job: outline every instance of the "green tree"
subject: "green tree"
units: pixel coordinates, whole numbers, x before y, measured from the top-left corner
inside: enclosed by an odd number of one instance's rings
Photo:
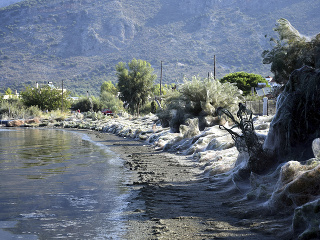
[[[110,109],[113,113],[115,113],[123,109],[123,102],[118,98],[110,92],[106,91],[105,91],[100,94],[100,99],[101,107],[104,108]]]
[[[101,110],[102,107],[100,102],[98,98],[92,97],[83,97],[75,103],[73,104],[73,108],[77,110],[78,108],[81,112],[85,112],[92,111],[97,112]]]
[[[8,87],[5,93],[5,95],[12,95],[12,90],[9,88]]]
[[[251,73],[241,72],[235,72],[237,73],[232,73],[228,74],[221,79],[220,78],[220,82],[224,83],[226,82],[235,83],[237,87],[241,90],[242,90],[244,95],[249,95],[252,87],[257,87],[258,85],[258,83],[266,83],[266,86],[269,86],[268,81],[260,75]]]
[[[25,105],[29,107],[30,106],[37,106],[42,110],[50,110],[48,111],[54,110],[61,109],[62,103],[62,94],[61,90],[57,89],[54,89],[49,86],[47,86],[40,88],[36,88],[26,87],[26,89],[22,92],[21,93],[22,100],[24,104]],[[68,98],[70,94],[67,90],[63,95],[63,105],[64,109],[66,109],[70,108],[71,104]]]
[[[161,95],[166,95],[168,91],[175,87],[175,84],[171,83],[173,84],[167,85],[169,84],[165,84],[161,86]],[[155,96],[160,96],[160,84],[157,84],[153,86],[152,91]]]
[[[101,86],[100,90],[100,94],[102,94],[104,92],[108,92],[114,94],[112,95],[117,95],[118,91],[118,90],[111,81],[104,81]]]
[[[121,93],[120,98],[123,101],[127,103],[132,113],[137,113],[139,116],[139,111],[142,106],[146,103],[147,99],[151,92],[156,75],[153,73],[154,69],[152,68],[150,63],[146,62],[147,61],[133,59],[132,61],[128,63],[127,67],[125,63],[121,62],[117,64],[116,68],[118,80],[118,88]]]
[[[275,81],[279,83],[286,83],[289,79],[290,74],[296,69],[300,68],[305,65],[307,65],[316,68],[320,68],[320,34],[316,35],[313,39],[309,39],[303,36],[292,26],[288,20],[282,18],[277,21],[276,27],[273,29],[278,35],[278,39],[270,38],[272,49],[263,51],[262,55],[264,64],[271,64],[271,72],[273,72]]]

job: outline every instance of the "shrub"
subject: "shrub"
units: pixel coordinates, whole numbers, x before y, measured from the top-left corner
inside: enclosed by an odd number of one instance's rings
[[[16,118],[14,119],[23,118],[21,119],[29,118],[40,117],[42,113],[40,109],[36,106],[32,106],[28,108],[25,107],[21,101],[22,100],[16,99],[12,99],[8,100],[5,100],[1,102],[0,109],[0,118],[4,119],[7,118]]]
[[[123,110],[123,102],[118,98],[110,92],[106,91],[103,91],[100,96],[100,104],[102,109],[105,108],[109,109],[114,113],[116,113],[122,110]]]
[[[170,126],[173,132],[178,132],[180,125],[185,123],[186,119],[191,118],[199,118],[200,129],[202,129],[208,125],[204,123],[204,118],[209,115],[212,116],[216,116],[216,109],[219,107],[228,108],[232,112],[236,112],[238,103],[242,100],[241,92],[235,85],[228,82],[226,83],[222,83],[213,79],[201,79],[198,77],[194,77],[189,81],[185,79],[184,82],[179,91],[169,91],[164,98],[163,109],[158,110],[157,114],[161,121],[164,127]]]
[[[38,106],[41,110],[49,110],[49,111],[58,109],[62,107],[62,97],[61,90],[54,88],[50,87],[48,85],[40,88],[36,88],[26,87],[26,88],[21,94],[22,100],[26,107],[34,106]],[[71,103],[68,99],[68,97],[70,93],[68,91],[63,93],[63,105],[65,109],[70,108]]]
[[[87,98],[89,97],[85,97],[83,98],[82,98],[73,105],[73,109],[78,109],[82,112],[85,112],[92,111],[96,112],[101,110],[101,104],[97,98],[93,97]]]

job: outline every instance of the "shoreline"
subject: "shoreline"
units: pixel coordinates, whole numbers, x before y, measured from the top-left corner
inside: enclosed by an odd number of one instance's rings
[[[227,183],[214,183],[203,178],[203,173],[189,156],[175,154],[157,150],[152,145],[146,145],[141,141],[117,136],[113,134],[89,130],[80,130],[93,140],[108,147],[112,151],[120,156],[125,162],[125,166],[133,172],[131,182],[126,185],[133,191],[126,213],[128,230],[123,239],[191,239],[195,240],[212,239],[260,239],[264,240],[279,239],[286,239],[277,237],[280,231],[284,231],[291,222],[287,219],[275,219],[271,216],[260,216],[256,211],[251,212],[246,209],[241,209],[241,195],[233,189],[225,190],[229,187]],[[79,131],[74,128],[69,131]]]
[[[251,185],[251,181],[242,179],[234,180],[235,163],[239,154],[230,135],[216,126],[203,130],[199,135],[186,139],[183,133],[173,133],[167,128],[163,128],[155,123],[156,117],[150,116],[138,119],[125,119],[121,118],[100,120],[81,119],[73,118],[57,124],[50,124],[43,127],[84,133],[88,135],[92,140],[106,146],[125,161],[124,167],[131,171],[132,180],[126,183],[132,194],[124,215],[128,232],[120,239],[168,239],[190,239],[194,240],[213,239],[255,239],[270,240],[275,239],[292,240],[292,214],[270,213],[262,204],[266,202],[265,198],[259,199],[259,188],[265,184],[258,179],[257,186]],[[266,135],[271,117],[261,117],[255,122],[258,134]],[[274,179],[268,178],[269,185],[275,184]],[[29,127],[40,127],[38,125]]]

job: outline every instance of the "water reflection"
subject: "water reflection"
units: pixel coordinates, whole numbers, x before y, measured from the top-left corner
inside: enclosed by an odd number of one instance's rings
[[[123,218],[122,214],[125,207],[128,191],[123,183],[127,175],[122,166],[121,160],[103,146],[96,145],[83,135],[59,130],[31,129],[21,129],[10,131],[0,131],[0,222],[11,222],[18,223],[13,226],[2,228],[17,236],[22,235],[31,239],[35,236],[39,239],[66,238],[93,239],[97,238],[108,239],[120,239],[120,235],[124,230]],[[0,240],[2,235],[3,231],[0,231]]]

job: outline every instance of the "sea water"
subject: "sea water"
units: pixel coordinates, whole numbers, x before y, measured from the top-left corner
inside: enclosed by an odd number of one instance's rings
[[[124,211],[129,193],[125,183],[130,175],[123,166],[123,161],[106,147],[91,140],[87,135],[69,131],[49,129],[0,129],[0,239],[120,239],[125,232],[125,222]]]

